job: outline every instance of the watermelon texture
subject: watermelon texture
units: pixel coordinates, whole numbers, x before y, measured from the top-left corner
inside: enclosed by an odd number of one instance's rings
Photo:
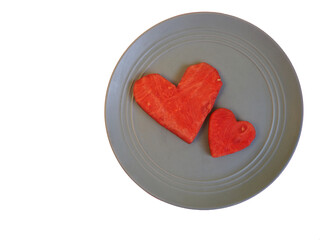
[[[159,74],[149,74],[135,81],[133,89],[134,98],[138,105],[158,123],[179,137],[186,142],[190,143],[194,140],[200,129],[205,119],[213,107],[214,103],[222,85],[221,79],[217,70],[209,64],[203,62],[198,64],[192,65],[187,68],[178,86],[176,86]]]
[[[246,121],[237,121],[232,111],[228,109],[224,108],[219,108],[212,113],[209,120],[208,138],[209,142],[209,146],[212,157],[219,157],[234,153],[239,151],[249,146],[256,136],[256,132],[254,126],[250,122]]]

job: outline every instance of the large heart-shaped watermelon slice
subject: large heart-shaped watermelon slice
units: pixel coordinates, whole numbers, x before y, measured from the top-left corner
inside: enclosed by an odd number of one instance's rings
[[[188,143],[193,141],[200,129],[205,119],[211,110],[222,85],[218,71],[213,67],[206,63],[199,63],[188,67],[177,87],[159,74],[150,74],[141,78],[134,83],[133,93],[136,101],[142,109],[161,125],[169,130]]]

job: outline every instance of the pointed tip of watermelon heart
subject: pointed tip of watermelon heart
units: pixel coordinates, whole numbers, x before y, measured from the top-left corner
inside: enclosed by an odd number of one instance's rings
[[[187,135],[182,136],[178,133],[173,133],[175,134],[185,142],[189,144],[191,144],[194,140],[195,137],[190,137],[189,135],[185,136]]]
[[[214,153],[213,155],[211,152],[211,156],[214,158],[218,158],[224,156],[229,154],[218,154]]]

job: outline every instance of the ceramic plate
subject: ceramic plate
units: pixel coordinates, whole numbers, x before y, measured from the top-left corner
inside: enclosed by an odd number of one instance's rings
[[[265,33],[253,25],[236,17],[217,13],[191,13],[174,17],[158,24],[144,33],[128,48],[119,61],[110,80],[106,98],[105,115],[108,136],[113,150],[119,162],[127,174],[143,189],[155,197],[173,205],[195,209],[213,209],[229,206],[243,201],[257,194],[271,183],[283,170],[294,152],[301,131],[303,110],[302,96],[297,76],[288,58],[278,45]],[[208,117],[192,145],[188,144],[161,126],[142,110],[134,100],[132,90],[134,81],[149,73],[158,73],[177,85],[188,66],[200,62],[207,62],[218,70],[224,84],[219,94],[213,109],[224,107],[233,111],[238,120],[250,121],[256,127],[256,137],[250,146],[239,152],[219,158],[212,158],[209,151],[208,140]]]

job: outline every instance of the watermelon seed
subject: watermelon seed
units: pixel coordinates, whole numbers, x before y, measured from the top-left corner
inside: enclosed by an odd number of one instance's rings
[[[244,125],[241,126],[241,131],[240,129],[241,133],[246,132],[244,131],[248,128]]]

